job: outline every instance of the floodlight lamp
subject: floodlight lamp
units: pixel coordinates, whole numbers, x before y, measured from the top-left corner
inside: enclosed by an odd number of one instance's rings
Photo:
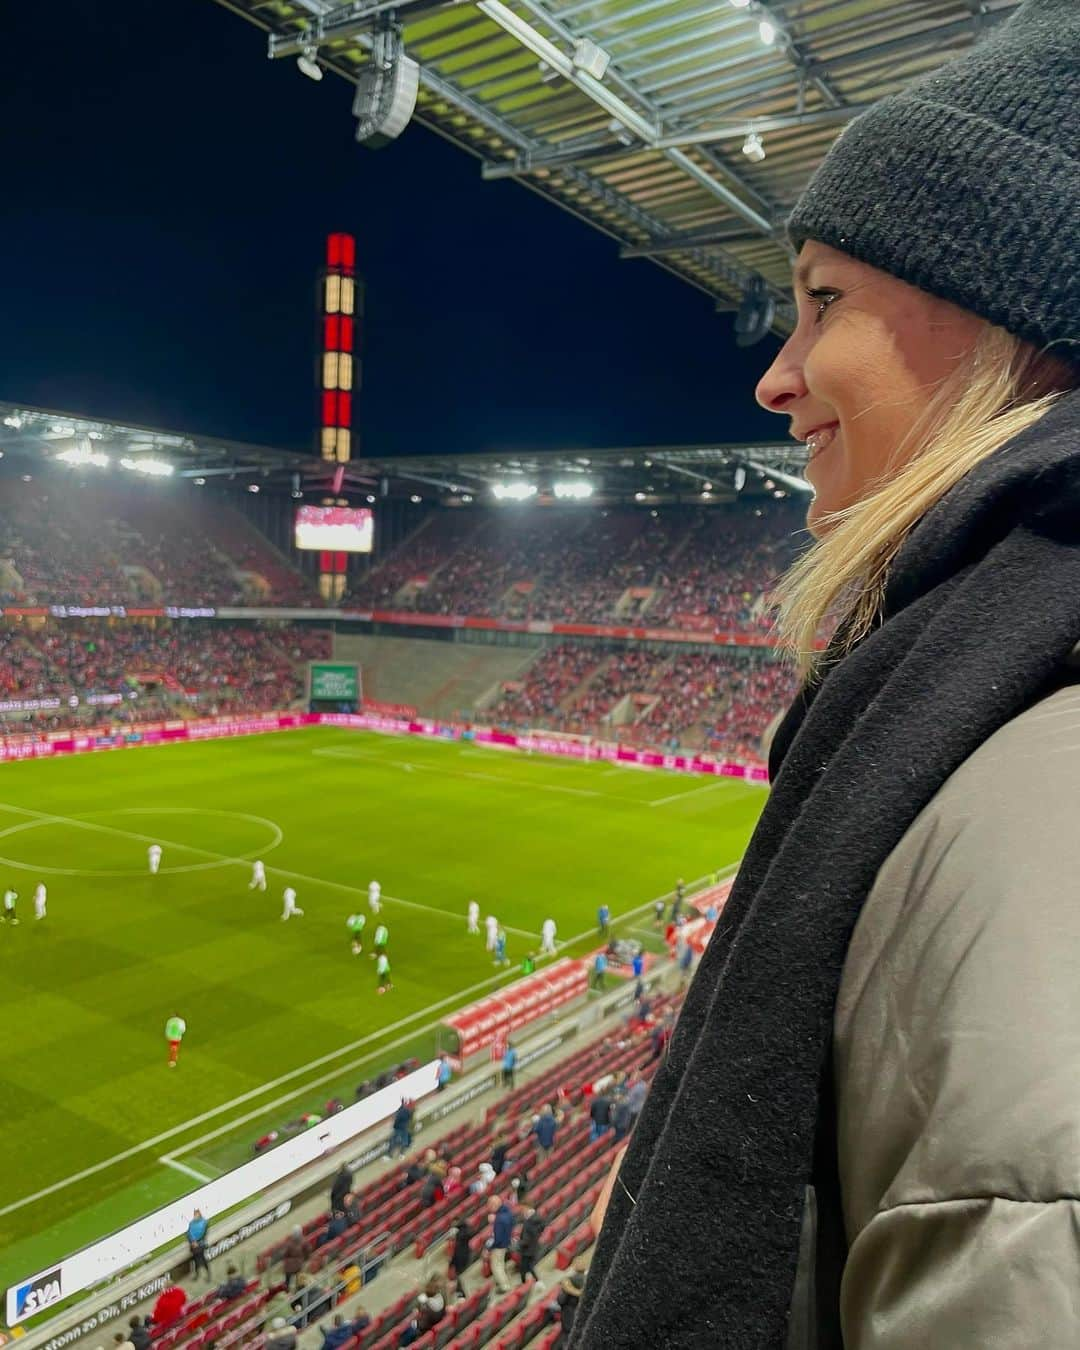
[[[763,19],[759,22],[758,31],[760,40],[766,46],[771,46],[775,41],[777,34],[777,30],[774,24],[767,19]]]
[[[109,456],[105,453],[92,450],[86,443],[56,454],[55,459],[75,466],[85,466],[90,465],[101,468],[107,467],[110,461]]]
[[[171,476],[174,471],[173,465],[161,460],[149,458],[137,458],[123,457],[120,461],[121,466],[128,470],[140,473],[148,476],[161,477]]]
[[[755,132],[750,132],[746,137],[742,146],[742,153],[752,162],[761,162],[766,156],[766,152],[760,136]]]
[[[492,492],[495,498],[499,500],[523,502],[537,495],[537,488],[535,484],[523,482],[512,482],[493,485]]]
[[[301,73],[310,79],[317,82],[323,80],[323,70],[317,60],[317,47],[309,46],[303,49],[301,54],[297,59],[297,66]]]
[[[589,498],[593,495],[594,489],[592,483],[582,480],[556,481],[553,486],[554,496],[559,499],[578,500],[584,500]]]

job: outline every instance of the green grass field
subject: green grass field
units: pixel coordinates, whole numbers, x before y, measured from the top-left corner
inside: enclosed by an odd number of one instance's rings
[[[512,977],[549,914],[572,955],[593,947],[595,907],[605,898],[626,929],[648,920],[631,913],[684,877],[690,880],[738,859],[765,799],[760,787],[320,728],[227,741],[141,749],[0,766],[0,885],[18,888],[20,925],[0,924],[0,962],[7,1030],[1,1048],[0,1285],[4,1286],[246,1159],[258,1134],[340,1093],[350,1101],[356,1082],[407,1054],[431,1049],[438,1018]],[[373,876],[382,882],[395,989],[379,998],[371,960],[350,953],[345,918],[367,904],[366,886]],[[512,969],[498,973],[463,918],[472,897],[507,926]],[[167,1070],[163,1023],[176,1010],[189,1024],[178,1069]],[[294,885],[306,916],[281,923],[281,889]],[[252,857],[267,861],[268,893],[247,889]],[[35,923],[31,896],[39,879],[49,886],[48,918]],[[161,874],[149,876],[145,849],[154,840],[164,847]]]

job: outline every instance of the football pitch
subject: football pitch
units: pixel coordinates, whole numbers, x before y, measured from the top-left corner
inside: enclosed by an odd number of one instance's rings
[[[553,917],[564,952],[579,955],[596,946],[595,908],[606,899],[620,932],[649,927],[648,902],[674,885],[731,865],[740,857],[765,799],[760,786],[324,728],[0,765],[0,885],[19,891],[18,926],[0,924],[5,1033],[0,1051],[0,1114],[4,1137],[0,1170],[0,1285],[5,1286],[248,1158],[255,1138],[339,1094],[348,1104],[358,1082],[411,1053],[431,1053],[438,1019],[518,974],[521,958],[538,947],[542,919]],[[351,954],[345,918],[366,908],[370,879],[382,884],[394,988],[378,996],[373,960]],[[471,898],[506,926],[511,967],[496,970],[481,938],[466,935],[465,912]],[[165,1019],[176,1011],[189,1027],[176,1070],[166,1069]],[[282,888],[292,885],[305,915],[281,922]],[[31,895],[39,880],[48,886],[48,917],[35,922]],[[266,862],[268,892],[248,889],[254,858]],[[154,841],[164,849],[159,875],[148,873],[147,846]]]

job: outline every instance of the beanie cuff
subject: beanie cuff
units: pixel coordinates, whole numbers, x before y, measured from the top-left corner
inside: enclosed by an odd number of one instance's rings
[[[841,135],[789,219],[788,230],[796,249],[811,237],[979,315],[1019,337],[1080,362],[1080,289],[1075,252],[1076,205],[1080,198],[1080,164],[1054,145],[1042,145],[984,118],[908,93],[884,100],[854,122]]]

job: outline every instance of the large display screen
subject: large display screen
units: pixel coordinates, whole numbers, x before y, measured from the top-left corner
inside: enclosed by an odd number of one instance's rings
[[[360,678],[358,666],[354,664],[336,663],[321,663],[311,662],[310,667],[310,699],[314,701],[358,702],[360,698]]]
[[[361,553],[370,553],[373,549],[374,515],[370,509],[333,506],[302,506],[297,509],[295,521],[295,544],[298,549]]]

